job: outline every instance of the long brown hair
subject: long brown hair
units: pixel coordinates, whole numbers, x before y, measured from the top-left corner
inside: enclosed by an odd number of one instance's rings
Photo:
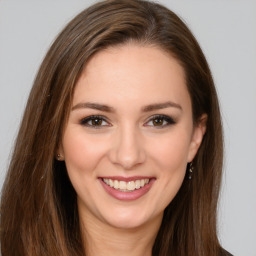
[[[77,209],[76,194],[67,176],[65,163],[56,161],[55,156],[70,111],[73,94],[76,83],[88,60],[97,52],[108,47],[133,42],[143,45],[153,45],[159,47],[176,58],[183,67],[186,75],[187,87],[192,100],[193,118],[195,124],[204,112],[208,115],[207,130],[198,153],[193,162],[194,168],[193,179],[184,181],[177,195],[166,209],[162,223],[153,248],[153,255],[193,256],[220,255],[222,250],[219,244],[216,232],[216,211],[222,172],[223,145],[222,138],[222,128],[217,97],[212,77],[206,60],[195,38],[187,27],[176,14],[159,4],[140,0],[108,0],[96,4],[85,10],[73,19],[59,35],[50,48],[39,70],[29,97],[2,192],[1,205],[1,251],[3,256],[25,255],[32,256],[52,255],[53,256],[84,255],[84,250],[82,242]]]

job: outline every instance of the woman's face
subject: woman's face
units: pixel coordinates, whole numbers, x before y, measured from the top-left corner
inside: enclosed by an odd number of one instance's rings
[[[129,44],[124,46],[109,48],[96,54],[87,64],[75,88],[72,108],[59,151],[64,158],[69,176],[77,195],[79,214],[83,220],[89,219],[120,228],[127,228],[138,227],[155,219],[162,219],[163,211],[173,199],[181,186],[185,174],[187,163],[192,161],[200,145],[204,132],[205,127],[201,125],[193,127],[191,103],[190,97],[185,84],[185,77],[183,69],[175,59],[165,52],[157,48]]]

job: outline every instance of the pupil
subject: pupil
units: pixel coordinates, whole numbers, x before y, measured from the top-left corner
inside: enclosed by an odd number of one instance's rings
[[[163,119],[154,119],[153,123],[155,126],[159,126],[163,124]]]
[[[93,119],[92,122],[93,125],[98,126],[96,125],[101,125],[102,124],[102,120],[100,119]]]

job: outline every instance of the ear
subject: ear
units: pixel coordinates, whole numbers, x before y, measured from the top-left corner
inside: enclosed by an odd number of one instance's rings
[[[63,148],[62,143],[58,148],[56,154],[56,159],[59,161],[64,161],[65,160]]]
[[[197,153],[200,146],[202,142],[204,135],[206,131],[207,119],[208,118],[206,114],[203,114],[197,122],[193,130],[193,132],[191,140],[190,145],[187,162],[192,162]]]

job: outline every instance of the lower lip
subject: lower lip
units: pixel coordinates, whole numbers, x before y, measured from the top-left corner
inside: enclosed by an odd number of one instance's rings
[[[130,192],[123,192],[119,190],[113,188],[104,183],[102,179],[101,178],[99,179],[103,187],[109,195],[110,195],[116,199],[126,201],[136,200],[144,195],[149,191],[153,184],[155,180],[156,179],[151,179],[150,182],[143,187],[139,189],[135,189],[134,191]]]

